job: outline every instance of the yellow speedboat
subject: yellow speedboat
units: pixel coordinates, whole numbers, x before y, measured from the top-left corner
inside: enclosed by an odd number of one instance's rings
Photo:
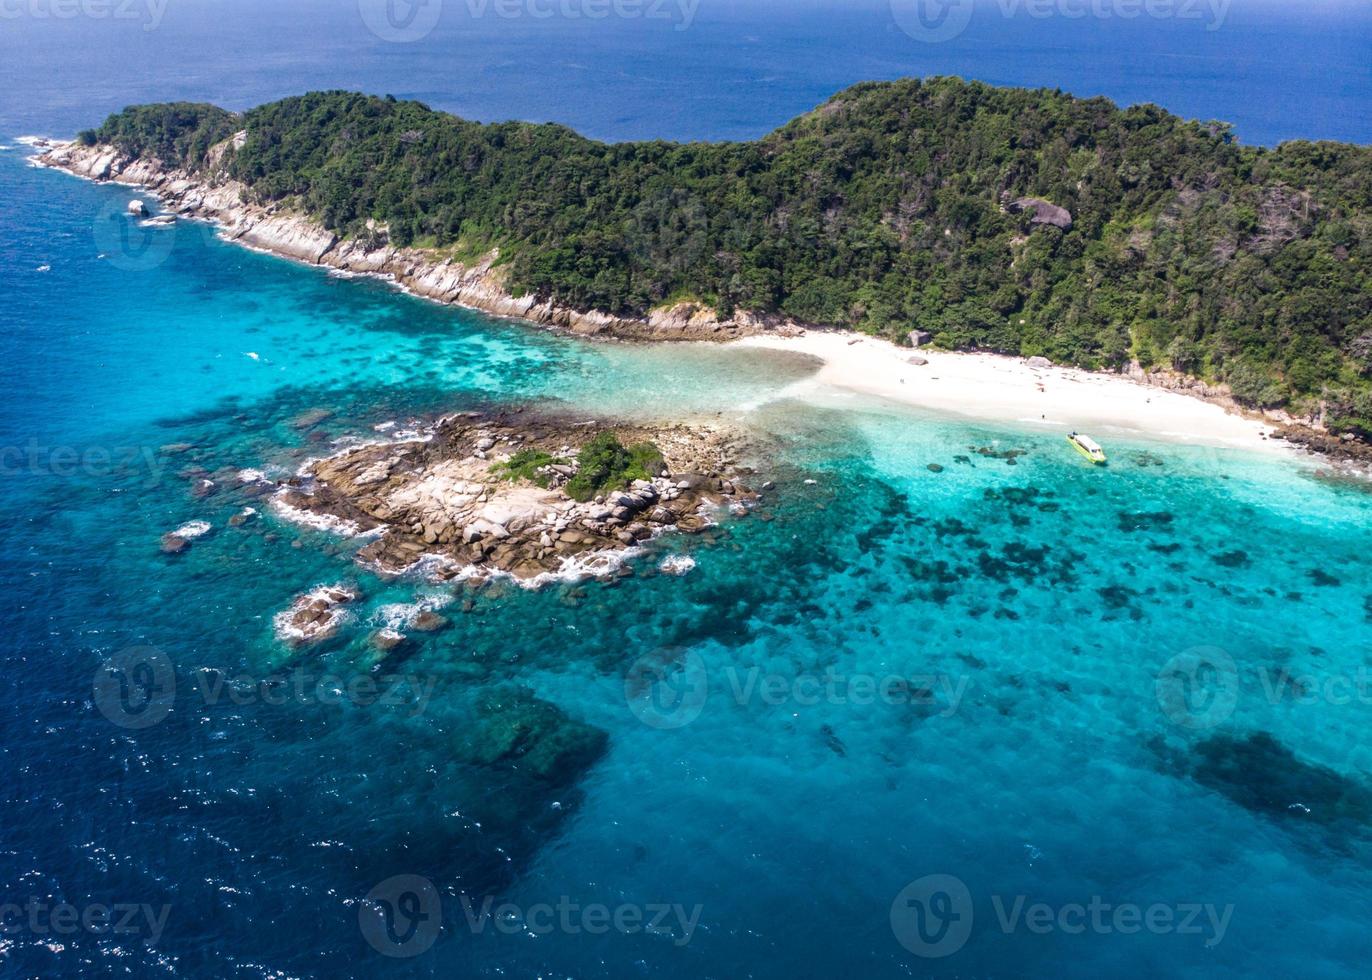
[[[1068,435],[1067,440],[1078,452],[1093,463],[1101,466],[1107,462],[1106,456],[1102,448],[1091,437],[1075,432]]]

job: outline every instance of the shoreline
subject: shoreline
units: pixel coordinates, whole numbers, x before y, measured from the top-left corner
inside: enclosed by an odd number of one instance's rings
[[[906,348],[866,334],[738,312],[732,320],[719,321],[713,311],[689,302],[653,311],[646,318],[630,319],[514,296],[505,289],[495,252],[471,267],[418,249],[381,245],[371,248],[339,237],[302,214],[245,202],[245,188],[234,181],[210,182],[185,172],[165,169],[158,162],[124,156],[113,147],[26,136],[19,141],[37,151],[29,162],[97,183],[116,183],[148,192],[179,218],[207,221],[217,227],[222,238],[253,251],[325,269],[338,276],[382,279],[407,295],[591,339],[712,342],[732,346],[807,353],[822,364],[817,375],[786,390],[802,399],[826,388],[874,396],[903,405],[992,422],[1021,424],[1060,432],[1094,428],[1178,443],[1253,450],[1296,458],[1326,459],[1339,470],[1363,471],[1310,440],[1298,445],[1283,438],[1285,429],[1316,435],[1320,431],[1290,418],[1240,414],[1228,399],[1214,397],[1202,383],[1180,388],[1149,383],[1146,375],[1096,371],[1053,365],[1038,368],[1012,355]],[[920,367],[910,363],[912,357],[928,361]]]
[[[172,215],[214,223],[224,239],[265,253],[346,274],[384,279],[411,295],[487,314],[565,330],[576,336],[651,341],[728,340],[769,331],[788,336],[808,327],[784,317],[739,311],[723,321],[708,307],[688,301],[653,310],[645,317],[623,317],[596,310],[584,311],[508,292],[498,250],[492,250],[471,266],[421,248],[390,245],[381,229],[371,242],[341,238],[309,217],[277,205],[252,204],[244,184],[163,167],[159,161],[130,157],[107,145],[82,146],[77,142],[25,136],[21,141],[37,152],[27,159],[34,165],[100,183],[116,183],[151,193]],[[237,136],[209,150],[212,161],[220,158]]]
[[[826,389],[874,396],[903,405],[989,422],[1014,423],[1049,432],[1091,431],[1103,440],[1113,433],[1184,444],[1250,450],[1296,458],[1298,449],[1275,435],[1275,425],[1227,412],[1222,406],[1189,395],[1137,382],[1125,376],[1057,366],[1033,367],[1026,360],[996,354],[907,349],[878,338],[856,334],[812,331],[795,338],[755,336],[734,341],[731,347],[802,352],[818,359],[822,366],[813,377],[790,387],[787,394],[804,399],[822,397]]]

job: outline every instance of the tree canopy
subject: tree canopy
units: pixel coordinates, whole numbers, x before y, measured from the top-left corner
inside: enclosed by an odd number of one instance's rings
[[[575,307],[630,315],[687,295],[729,312],[739,308],[892,336],[927,329],[941,346],[1047,357],[1088,367],[1119,367],[1133,360],[1228,383],[1241,401],[1326,410],[1331,427],[1372,434],[1372,147],[1295,141],[1272,149],[1240,146],[1226,124],[1186,121],[1149,104],[1122,109],[1104,98],[1078,99],[1056,90],[1000,88],[942,77],[856,85],[758,141],[732,143],[596,142],[556,124],[476,124],[413,102],[341,92],[310,93],[234,115],[212,106],[180,103],[129,108],[82,137],[196,170],[210,166],[210,148],[240,130],[247,140],[214,163],[261,199],[296,206],[342,235],[359,235],[381,222],[393,241],[472,257],[499,246],[512,288]],[[1068,209],[1070,228],[1036,221],[1036,209],[1005,207],[1026,196]]]

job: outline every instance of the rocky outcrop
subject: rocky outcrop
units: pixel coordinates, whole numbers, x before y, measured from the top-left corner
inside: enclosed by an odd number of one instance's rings
[[[171,532],[167,532],[160,538],[160,549],[163,554],[175,555],[183,553],[190,548],[191,542],[186,538]]]
[[[1324,456],[1338,467],[1365,475],[1372,474],[1372,446],[1349,434],[1341,436],[1300,423],[1291,423],[1281,427],[1277,433],[1279,437],[1310,452]]]
[[[1073,217],[1067,209],[1042,199],[1030,197],[1023,197],[1005,204],[1005,211],[1014,214],[1028,210],[1033,212],[1030,223],[1034,225],[1051,225],[1064,230],[1070,229],[1073,223]]]
[[[502,571],[527,581],[551,573],[564,577],[612,573],[622,552],[668,528],[690,532],[707,526],[712,505],[745,512],[754,495],[732,469],[738,438],[726,431],[679,425],[651,427],[611,425],[593,420],[508,415],[484,416],[473,413],[439,420],[417,440],[354,447],[312,464],[304,474],[285,483],[273,501],[283,515],[317,526],[327,526],[373,536],[358,552],[358,559],[385,572],[401,572],[423,561],[438,578],[481,576]],[[583,502],[571,498],[564,489],[577,470],[577,448],[597,432],[611,427],[625,445],[650,440],[662,452],[665,472]],[[547,453],[548,459],[530,479],[512,477],[505,466],[511,457],[527,449]],[[434,617],[430,630],[446,624]]]
[[[1121,373],[1135,381],[1154,387],[1182,394],[1215,404],[1236,415],[1258,418],[1280,425],[1292,422],[1292,416],[1285,411],[1252,409],[1242,405],[1234,399],[1228,386],[1221,384],[1210,384],[1197,378],[1157,367],[1147,370],[1136,362],[1132,362]]]
[[[226,239],[295,260],[351,273],[387,277],[414,294],[439,302],[522,319],[582,335],[647,340],[726,340],[764,332],[796,334],[805,327],[783,317],[739,311],[724,319],[704,304],[684,302],[650,311],[645,317],[616,316],[602,311],[573,309],[533,295],[515,296],[508,287],[498,249],[469,265],[419,248],[392,246],[383,227],[373,225],[364,238],[341,239],[307,216],[274,204],[258,205],[244,184],[225,178],[219,169],[235,141],[241,146],[242,133],[210,150],[206,173],[190,173],[167,167],[155,160],[130,157],[107,145],[83,146],[76,142],[52,143],[36,159],[38,163],[97,181],[113,181],[145,188],[155,193],[172,213],[216,222]]]
[[[296,598],[290,607],[274,616],[274,627],[279,638],[296,647],[320,643],[335,636],[346,617],[346,606],[360,598],[357,590],[347,585],[329,585],[318,587]]]

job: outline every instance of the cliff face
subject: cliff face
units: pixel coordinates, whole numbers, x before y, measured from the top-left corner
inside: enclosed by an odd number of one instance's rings
[[[741,311],[724,320],[713,310],[691,302],[651,311],[644,318],[625,318],[594,310],[577,310],[528,296],[515,296],[506,288],[498,253],[493,251],[471,266],[418,248],[399,248],[386,243],[384,233],[376,233],[371,242],[340,238],[304,214],[253,203],[246,187],[236,181],[164,167],[159,161],[127,156],[112,146],[55,143],[38,156],[39,163],[96,181],[111,181],[149,189],[174,213],[217,223],[226,239],[294,260],[349,272],[390,277],[406,289],[428,299],[568,330],[579,335],[651,340],[728,340],[760,332],[795,333],[803,326],[777,316],[760,316]],[[210,160],[222,159],[225,144],[211,151]]]

